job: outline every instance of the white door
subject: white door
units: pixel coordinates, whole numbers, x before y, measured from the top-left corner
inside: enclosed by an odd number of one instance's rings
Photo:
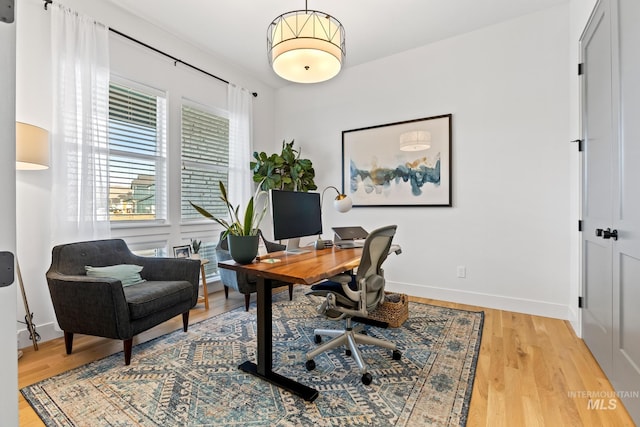
[[[15,23],[7,23],[12,8],[6,8],[6,1],[1,1],[0,13],[0,153],[0,196],[2,201],[0,211],[0,251],[15,253],[16,242],[15,229],[16,214],[15,209],[15,57],[16,38]],[[0,288],[0,354],[0,376],[2,380],[0,384],[0,417],[2,425],[11,426],[18,426],[17,371],[16,303],[16,281],[12,285]]]
[[[640,424],[640,122],[640,58],[636,50],[640,42],[640,27],[636,24],[640,13],[640,2],[636,0],[600,0],[581,39],[581,52],[584,66],[583,87],[583,131],[584,143],[583,210],[583,276],[584,280],[583,331],[584,340],[611,382],[635,422]]]
[[[612,189],[613,147],[615,138],[612,114],[612,71],[610,18],[608,0],[600,2],[591,19],[581,39],[581,50],[583,67],[582,92],[583,104],[582,108],[584,149],[583,202],[582,212],[583,224],[582,240],[583,244],[583,338],[604,371],[611,379],[612,369],[613,322],[612,315],[612,263],[611,250],[613,239],[605,239],[604,231],[612,225]]]
[[[640,28],[637,23],[640,18],[640,0],[619,0],[618,5],[619,62],[620,84],[620,129],[619,148],[615,153],[618,165],[614,174],[614,185],[618,184],[614,194],[612,227],[618,231],[618,240],[613,242],[613,364],[614,372],[612,381],[635,422],[640,426],[640,211],[640,56],[637,51],[640,44]]]

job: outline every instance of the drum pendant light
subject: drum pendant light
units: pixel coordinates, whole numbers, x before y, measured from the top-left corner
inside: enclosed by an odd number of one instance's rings
[[[305,10],[298,10],[285,13],[275,18],[268,28],[267,32],[268,52],[269,62],[276,74],[287,80],[298,83],[316,83],[328,80],[336,76],[340,72],[345,55],[345,31],[341,23],[335,18],[321,11],[308,10],[305,3]]]

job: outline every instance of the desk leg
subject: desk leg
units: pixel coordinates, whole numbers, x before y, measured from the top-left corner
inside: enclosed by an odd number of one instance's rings
[[[318,391],[272,371],[273,352],[272,345],[272,300],[271,281],[258,276],[257,291],[257,364],[249,361],[243,363],[238,367],[243,371],[254,375],[295,394],[310,402],[314,401],[318,396]]]
[[[272,366],[272,295],[270,281],[260,277],[257,286],[257,356],[258,374],[264,376],[271,372]]]

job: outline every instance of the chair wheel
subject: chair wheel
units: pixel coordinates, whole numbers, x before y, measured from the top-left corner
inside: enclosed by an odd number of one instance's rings
[[[363,374],[361,380],[364,385],[370,385],[372,381],[372,377],[370,373],[366,372],[368,373]]]
[[[401,352],[398,350],[393,350],[393,355],[392,353],[393,360],[400,360],[401,358]]]
[[[312,359],[306,361],[305,366],[308,371],[311,371],[315,369],[316,365],[314,360]]]
[[[349,349],[348,348],[345,352],[346,356],[351,356],[352,354],[351,350]]]
[[[316,334],[314,337],[314,341],[317,345],[318,344],[322,342],[322,338],[321,336]]]

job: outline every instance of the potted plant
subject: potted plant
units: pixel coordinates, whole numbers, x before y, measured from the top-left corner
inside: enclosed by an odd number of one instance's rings
[[[198,259],[200,258],[199,251],[201,247],[201,241],[196,239],[191,239],[191,244],[193,252],[192,256],[190,256],[194,259]]]
[[[275,189],[305,192],[318,189],[314,182],[315,172],[311,160],[300,158],[301,154],[301,150],[297,150],[293,148],[294,142],[293,139],[289,144],[283,140],[281,154],[274,153],[269,156],[264,152],[259,153],[254,151],[253,156],[256,161],[251,161],[250,166],[253,173],[253,178],[254,182],[259,183],[259,189],[264,190]]]
[[[219,183],[221,198],[227,208],[229,215],[229,220],[216,217],[201,207],[189,202],[199,213],[205,217],[215,221],[225,229],[222,238],[228,237],[229,249],[232,258],[237,262],[241,264],[250,264],[256,256],[258,251],[259,236],[258,234],[259,226],[267,211],[268,194],[258,188],[252,198],[248,202],[243,215],[240,211],[240,206],[234,207],[228,198],[224,183],[220,181]],[[264,197],[264,203],[261,209],[255,208],[259,202],[261,197]]]

